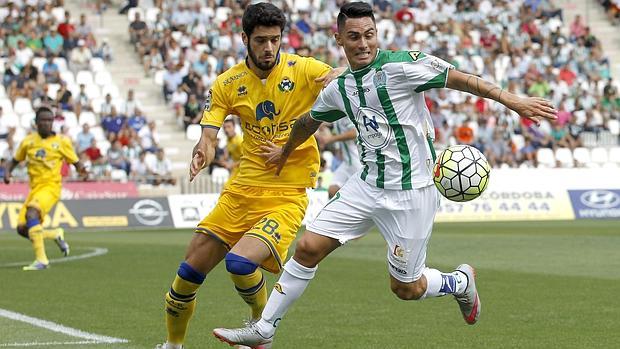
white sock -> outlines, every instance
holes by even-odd
[[[317,267],[312,268],[308,268],[300,264],[291,258],[284,266],[284,270],[280,278],[271,293],[267,303],[262,313],[262,318],[255,324],[262,335],[267,338],[272,337],[274,334],[279,322],[285,314],[290,306],[302,295],[310,280],[314,277]]]
[[[423,274],[426,278],[427,282],[427,290],[422,298],[435,297],[440,297],[449,294],[461,294],[467,288],[467,278],[462,272],[458,271],[450,273],[443,273],[436,269],[425,268]]]

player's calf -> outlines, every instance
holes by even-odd
[[[399,299],[404,300],[418,300],[422,298],[426,292],[426,284],[425,279],[421,278],[413,282],[409,283],[404,283],[391,278],[391,290]]]
[[[27,239],[30,239],[28,232],[28,228],[24,225],[21,225],[17,227],[17,231],[18,235],[19,235]]]

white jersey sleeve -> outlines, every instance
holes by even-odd
[[[322,90],[311,109],[310,114],[313,119],[325,122],[333,122],[347,116],[345,112],[341,96],[337,86],[337,79],[329,84],[326,88]]]
[[[404,73],[407,78],[407,83],[415,92],[420,93],[433,88],[442,88],[446,86],[449,69],[454,69],[454,66],[447,62],[441,59],[431,55],[426,55],[418,51],[410,51],[409,54],[414,61],[408,62],[404,62],[403,67]]]

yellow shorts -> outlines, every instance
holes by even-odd
[[[308,202],[305,189],[277,189],[240,185],[231,183],[224,189],[214,209],[198,225],[196,232],[203,233],[214,237],[222,242],[229,250],[244,236],[254,237],[264,243],[271,250],[271,256],[260,266],[271,273],[279,273],[288,253],[288,249],[294,239],[303,219]]]
[[[60,191],[58,186],[42,185],[31,189],[27,198],[20,210],[19,214],[18,225],[26,225],[26,212],[28,207],[32,207],[38,209],[41,215],[41,224],[43,220],[60,198]]]

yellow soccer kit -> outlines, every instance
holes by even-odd
[[[73,164],[79,160],[75,152],[71,142],[67,137],[60,135],[53,135],[46,138],[41,138],[39,134],[35,132],[28,135],[22,142],[18,148],[14,158],[18,161],[27,161],[27,165],[30,185],[30,192],[24,204],[20,210],[18,224],[22,225],[26,223],[26,209],[31,206],[40,210],[42,220],[60,198],[61,188],[61,176],[60,171],[63,161]]]
[[[260,146],[270,141],[282,147],[287,141],[296,118],[309,111],[323,86],[313,80],[325,75],[332,69],[327,65],[314,59],[280,52],[277,64],[267,78],[262,80],[243,62],[232,67],[217,78],[209,92],[201,123],[203,127],[220,128],[227,115],[234,114],[240,117],[243,131],[242,154],[238,173],[222,193],[216,207],[198,226],[197,231],[213,235],[231,248],[245,233],[264,242],[272,252],[273,256],[264,262],[262,267],[272,272],[278,272],[287,255],[287,251],[301,224],[308,201],[304,188],[315,186],[319,165],[319,153],[315,139],[311,137],[293,152],[280,176],[275,177],[275,168],[266,166],[263,158],[259,156]]]
[[[242,155],[242,145],[243,139],[242,135],[235,135],[234,137],[227,139],[227,143],[226,148],[230,158],[235,165],[231,171],[229,183],[233,181],[232,180],[236,175],[238,171],[239,167],[239,163],[241,159]]]

